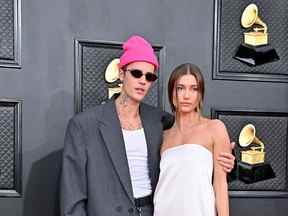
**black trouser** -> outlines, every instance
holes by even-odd
[[[139,214],[139,216],[153,216],[153,197],[150,195],[142,198],[135,199],[135,203],[137,210]]]

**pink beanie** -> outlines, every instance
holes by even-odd
[[[140,36],[134,35],[135,36],[131,36],[123,45],[123,48],[124,52],[120,58],[120,62],[119,64],[120,68],[130,63],[138,61],[142,61],[150,63],[154,65],[156,71],[159,67],[159,64],[157,58],[154,53],[154,51],[151,45],[145,39]]]

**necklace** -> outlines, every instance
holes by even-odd
[[[120,123],[122,128],[124,129],[131,130],[135,130],[140,129],[142,128],[142,124],[141,121],[132,122],[132,121],[125,120],[121,120],[121,117],[120,119]]]
[[[132,130],[136,130],[142,128],[142,123],[139,115],[136,117],[132,119],[130,118],[128,118],[120,113],[121,112],[118,112],[118,116],[120,121],[120,124],[123,129]]]
[[[126,109],[130,109],[129,108],[126,104],[124,105],[120,103],[117,105],[116,103],[116,108],[117,114],[119,118],[121,127],[124,129],[131,130],[136,130],[142,128],[142,124],[141,119],[139,113],[140,112],[137,112],[135,117],[134,118],[128,117],[130,112]]]

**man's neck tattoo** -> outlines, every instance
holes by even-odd
[[[129,98],[125,93],[120,97],[122,98],[118,98],[121,100],[119,100],[119,104],[125,107],[129,106],[128,105]]]

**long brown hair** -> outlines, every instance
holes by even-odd
[[[195,77],[199,91],[201,97],[197,108],[202,109],[204,96],[205,87],[204,84],[204,79],[201,71],[198,66],[195,65],[190,63],[186,63],[178,66],[173,70],[170,76],[168,84],[168,94],[170,106],[172,111],[175,112],[176,109],[173,103],[173,93],[175,86],[176,82],[183,76],[189,74],[193,75]]]

